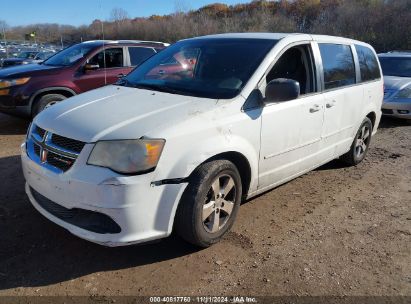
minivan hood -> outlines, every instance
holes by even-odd
[[[40,72],[43,76],[45,72],[56,72],[61,69],[61,67],[53,66],[49,66],[42,64],[29,64],[25,65],[19,65],[15,66],[7,67],[0,69],[0,79],[6,79],[15,78],[19,77],[32,76],[36,74],[40,74]]]
[[[137,139],[157,129],[179,123],[215,107],[217,100],[171,94],[148,90],[111,85],[72,97],[41,112],[34,120],[34,124],[49,131],[63,136],[90,143],[102,140],[127,139]]]
[[[407,77],[388,76],[384,76],[384,82],[385,88],[389,90],[393,90],[397,91],[402,89],[407,86],[411,84],[411,78]]]

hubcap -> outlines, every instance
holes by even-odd
[[[361,130],[358,134],[357,139],[356,137],[355,152],[357,158],[361,158],[364,154],[370,141],[370,130],[368,126],[366,125],[364,125],[361,129]]]
[[[46,106],[43,108],[46,109],[52,106],[53,105],[54,105],[60,101],[53,101],[51,103],[50,101],[47,105],[46,103]]]
[[[208,192],[205,203],[204,202],[202,213],[203,226],[208,233],[215,233],[222,229],[227,223],[232,213],[236,197],[236,189],[234,179],[228,175],[224,174],[217,177],[213,182]]]

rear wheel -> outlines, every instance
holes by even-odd
[[[32,115],[34,117],[39,113],[45,109],[67,98],[66,96],[59,94],[48,94],[43,96],[35,103],[33,108]]]
[[[234,164],[226,160],[217,160],[206,163],[198,168],[193,174],[185,191],[179,205],[176,216],[176,223],[175,227],[178,234],[187,241],[195,245],[202,247],[207,247],[219,241],[226,232],[230,229],[234,222],[240,205],[242,193],[241,179],[238,171]]]
[[[371,141],[372,131],[373,128],[371,120],[369,118],[365,118],[362,123],[356,135],[349,151],[340,158],[349,165],[356,165],[362,161],[365,157],[368,151],[369,146]]]

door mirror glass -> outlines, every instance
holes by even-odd
[[[267,84],[265,92],[265,97],[266,95],[265,101],[266,103],[281,102],[292,100],[298,98],[300,94],[300,85],[297,81],[290,79],[281,78],[277,78],[272,80]]]
[[[84,66],[84,70],[87,71],[89,71],[96,70],[100,68],[100,65],[98,64],[87,64]]]

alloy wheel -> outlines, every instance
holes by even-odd
[[[217,177],[212,183],[203,206],[202,215],[203,226],[206,231],[210,233],[215,233],[221,230],[227,223],[232,213],[236,199],[237,192],[234,180],[230,175],[222,174]]]
[[[355,154],[357,158],[361,158],[365,153],[370,142],[371,137],[370,136],[371,133],[369,128],[367,125],[363,125],[360,131],[357,136],[355,146]]]

